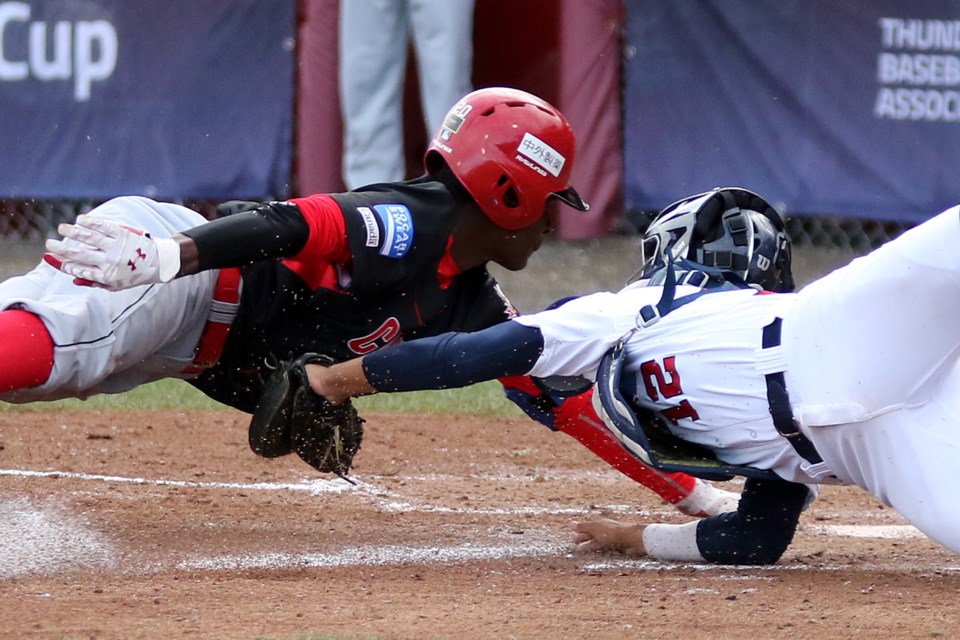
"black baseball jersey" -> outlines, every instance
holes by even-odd
[[[338,278],[319,284],[304,276],[304,256],[298,256],[299,266],[279,256],[257,261],[255,248],[238,246],[237,253],[246,255],[250,264],[242,268],[243,290],[239,308],[220,361],[190,382],[216,400],[251,413],[260,395],[263,379],[277,362],[308,352],[324,353],[339,361],[362,355],[395,342],[450,331],[472,331],[501,322],[515,313],[486,268],[480,267],[457,274],[447,288],[441,288],[437,270],[448,248],[458,206],[464,206],[441,182],[425,177],[407,182],[376,185],[348,193],[331,195],[343,215],[352,261],[349,267],[333,264],[315,265],[306,271],[334,270]],[[253,223],[281,229],[275,233],[263,228],[265,251],[294,255],[306,244],[309,228],[299,207],[293,203],[273,203],[257,208],[260,220]],[[203,256],[202,228],[193,236]],[[238,238],[236,242],[249,244],[249,238]],[[235,257],[222,260],[237,263]],[[212,266],[201,261],[203,269]]]

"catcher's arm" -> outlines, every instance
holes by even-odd
[[[747,478],[737,511],[679,525],[657,523],[644,526],[601,519],[574,524],[574,543],[589,551],[612,550],[664,560],[709,562],[736,565],[759,565],[776,563],[791,542],[801,513],[809,496],[808,486],[780,480],[764,480]]]
[[[539,357],[543,347],[543,338],[539,329],[508,321],[480,331],[471,333],[448,333],[404,343],[376,351],[361,358],[334,365],[328,368],[308,366],[307,372],[312,389],[335,405],[356,396],[374,393],[456,388],[502,377],[527,373]]]
[[[339,405],[354,397],[372,394],[378,391],[367,379],[363,366],[364,358],[356,358],[338,364],[327,366],[316,364],[306,364],[305,369],[312,390],[334,405]]]
[[[643,539],[645,525],[634,523],[623,523],[610,519],[605,518],[596,520],[575,523],[573,528],[576,533],[573,540],[578,552],[618,551],[628,555],[645,557],[646,551]]]

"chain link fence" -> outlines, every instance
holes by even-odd
[[[830,249],[840,249],[860,254],[865,253],[896,237],[914,225],[910,223],[839,217],[794,215],[787,218],[787,230],[796,248],[812,247]]]
[[[34,243],[38,243],[52,234],[60,222],[72,220],[76,215],[92,208],[92,203],[73,201],[4,200],[0,200],[0,237],[7,243],[20,241]]]
[[[102,202],[102,200],[67,200],[0,200],[0,241],[6,244],[15,243],[40,243],[48,237],[55,237],[58,224],[62,222],[72,222],[77,216],[90,210]],[[199,212],[209,218],[214,216],[217,203],[209,201],[183,201],[179,203]]]
[[[788,230],[796,248],[811,247],[843,250],[862,254],[897,236],[912,224],[840,217],[792,215],[787,220]],[[0,200],[0,239],[6,243],[19,241],[39,243],[48,237],[56,236],[56,227],[60,222],[73,220],[76,216],[93,208],[100,201],[82,200]],[[217,203],[209,201],[184,201],[180,203],[202,213],[209,218],[214,216]]]

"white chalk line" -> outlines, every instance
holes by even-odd
[[[728,580],[747,579],[760,579],[773,580],[773,577],[760,578],[755,572],[830,571],[853,570],[867,573],[872,572],[911,572],[919,569],[914,565],[891,563],[887,564],[869,563],[843,564],[814,564],[782,562],[777,564],[749,566],[741,565],[725,565],[701,563],[676,563],[639,559],[615,559],[585,563],[582,568],[586,572],[615,570],[650,571],[664,572],[686,570],[708,573],[713,572],[722,572],[721,578]],[[960,573],[960,566],[938,566],[936,572],[944,574]]]
[[[592,508],[545,507],[497,508],[453,507],[408,502],[410,496],[402,496],[382,486],[366,482],[355,476],[350,477],[355,484],[339,479],[313,479],[294,483],[266,482],[243,483],[233,482],[189,481],[166,479],[154,479],[60,471],[41,471],[0,469],[0,476],[9,476],[29,478],[53,478],[132,485],[234,490],[243,491],[281,491],[304,492],[313,495],[353,493],[376,500],[383,511],[396,512],[442,513],[476,515],[583,515],[600,510],[621,513],[632,513],[639,516],[651,515],[655,512],[629,505],[602,505]],[[424,476],[419,480],[430,482],[444,479],[439,476]],[[416,478],[403,478],[409,482]],[[490,475],[490,481],[498,479]]]
[[[263,569],[326,568],[370,565],[449,564],[483,560],[569,556],[571,544],[553,531],[530,531],[523,541],[512,535],[502,543],[466,543],[457,545],[421,547],[401,545],[346,547],[330,553],[270,553],[197,557],[175,561],[172,566],[177,569],[214,571]],[[0,496],[0,579],[33,573],[49,573],[75,568],[115,569],[115,545],[81,519],[69,513],[61,506],[50,503],[37,505],[22,498],[4,501]],[[380,486],[354,478],[354,485],[340,479],[314,479],[297,482],[224,482],[157,479],[73,472],[0,469],[0,475],[27,478],[60,478],[139,486],[185,487],[219,490],[303,492],[313,495],[355,493],[367,499],[375,499],[382,511],[516,516],[539,515],[581,515],[596,512],[598,508],[532,507],[502,508],[450,507],[432,504],[414,504]],[[898,539],[920,538],[924,535],[910,525],[807,525],[803,530],[818,535],[861,538]],[[582,569],[588,571],[610,569],[657,570],[683,568],[710,569],[713,565],[681,564],[623,558],[586,563]],[[627,505],[606,505],[603,510],[643,516],[655,513]],[[154,563],[149,566],[127,567],[124,572],[155,572],[169,569],[170,563]],[[820,565],[771,565],[772,569],[833,568]],[[434,477],[422,477],[423,481],[434,481]]]
[[[318,479],[293,483],[257,482],[251,483],[188,481],[165,479],[152,479],[59,471],[34,471],[28,470],[0,469],[0,476],[10,476],[32,478],[52,478],[104,482],[120,484],[163,486],[256,491],[298,491],[318,495],[326,493],[338,493],[349,490],[351,486],[348,482],[339,479],[335,480]]]
[[[926,536],[912,525],[808,525],[803,528],[804,531],[820,535],[840,537],[884,539],[891,539],[900,540],[925,538]]]
[[[556,557],[568,553],[571,545],[556,540],[542,539],[534,542],[525,541],[499,545],[493,544],[470,543],[448,546],[419,547],[404,545],[345,547],[330,553],[272,553],[216,556],[182,561],[176,565],[176,569],[201,570],[232,570],[353,567],[360,566],[459,564],[475,561],[491,561],[515,558]]]

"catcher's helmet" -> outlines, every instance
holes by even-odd
[[[434,175],[444,161],[487,217],[502,229],[517,230],[530,226],[544,215],[547,200],[556,198],[578,210],[586,211],[589,207],[569,184],[575,152],[575,138],[569,123],[557,109],[532,94],[510,88],[486,88],[469,93],[449,111],[427,149],[424,160],[427,171]]]
[[[787,235],[784,221],[779,212],[760,196],[745,189],[734,187],[717,189],[682,199],[662,210],[645,231],[641,243],[641,277],[664,263],[669,249],[673,259],[687,259],[700,264],[734,272],[747,282],[771,291],[786,292],[794,289],[790,240]]]

